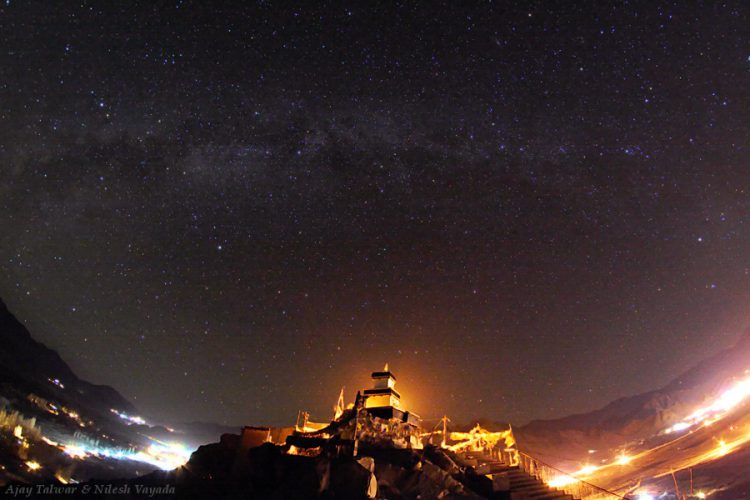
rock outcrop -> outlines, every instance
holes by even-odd
[[[175,484],[178,496],[194,498],[226,498],[281,499],[285,500],[302,499],[347,500],[380,498],[397,499],[437,498],[468,499],[488,498],[492,496],[492,481],[484,476],[474,474],[469,468],[459,466],[449,453],[434,447],[421,450],[379,448],[363,446],[356,457],[338,454],[335,447],[325,448],[314,456],[290,454],[289,447],[268,443],[242,451],[239,435],[224,435],[220,442],[200,447],[186,465],[166,475],[158,472],[149,479],[161,484]]]

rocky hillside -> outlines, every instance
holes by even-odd
[[[79,378],[62,359],[57,352],[34,340],[24,325],[17,320],[0,299],[0,383],[6,388],[3,392],[6,397],[9,390],[16,391],[19,396],[32,392],[43,397],[48,397],[76,408],[85,408],[94,413],[107,414],[111,408],[135,414],[135,407],[112,387],[93,384]]]
[[[746,375],[746,370],[750,369],[750,330],[746,332],[735,345],[703,361],[685,372],[663,387],[653,391],[616,400],[602,408],[588,413],[572,415],[560,419],[535,421],[515,430],[522,447],[530,452],[546,456],[553,462],[556,458],[579,457],[591,449],[603,449],[620,446],[624,443],[649,437],[674,424],[698,406],[718,394],[735,380]]]
[[[643,394],[619,399],[598,410],[553,420],[536,421],[515,430],[520,449],[545,462],[568,472],[582,471],[584,467],[597,469],[585,475],[586,481],[624,493],[632,486],[656,488],[648,494],[674,490],[674,481],[692,485],[712,492],[712,498],[750,498],[750,480],[746,472],[747,457],[750,453],[750,398],[746,397],[750,367],[750,332],[746,332],[734,346],[706,359],[688,370],[663,387]],[[698,408],[720,408],[713,417],[699,420],[698,425],[684,425],[686,418]],[[627,460],[618,465],[618,457],[629,455]],[[685,426],[678,430],[671,427],[678,423]]]

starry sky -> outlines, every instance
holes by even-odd
[[[302,407],[323,421],[345,385],[347,400],[368,384],[369,373],[389,361],[406,407],[428,418],[447,414],[457,421],[483,416],[518,423],[591,410],[619,397],[656,388],[698,360],[733,343],[750,319],[750,6],[741,2],[467,2],[378,4],[251,2],[30,2],[9,0],[0,7],[0,295],[37,338],[58,351],[82,378],[113,385],[153,420],[291,424]]]

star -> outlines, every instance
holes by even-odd
[[[180,6],[103,3],[91,11],[71,4],[52,9],[5,0],[3,34],[0,128],[3,181],[0,185],[0,295],[40,341],[65,354],[74,370],[113,387],[158,417],[287,426],[301,404],[322,415],[342,385],[354,386],[378,359],[399,361],[404,392],[421,393],[417,414],[448,414],[463,422],[479,417],[469,402],[483,400],[482,416],[519,422],[587,411],[618,397],[653,389],[701,351],[730,343],[732,333],[716,325],[740,324],[747,315],[737,298],[749,294],[748,273],[750,195],[744,185],[750,109],[745,82],[750,56],[743,56],[742,6],[722,9],[700,4],[638,6],[638,16],[606,4],[496,4],[436,6],[427,12],[410,5],[380,3],[354,9],[316,6],[294,9],[271,3],[220,6],[189,16],[189,1]],[[156,31],[149,19],[169,20]]]

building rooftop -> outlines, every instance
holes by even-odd
[[[396,378],[391,371],[390,373],[390,371],[388,365],[388,363],[386,363],[382,371],[376,371],[372,372],[371,377],[373,379],[392,378],[395,382]]]

